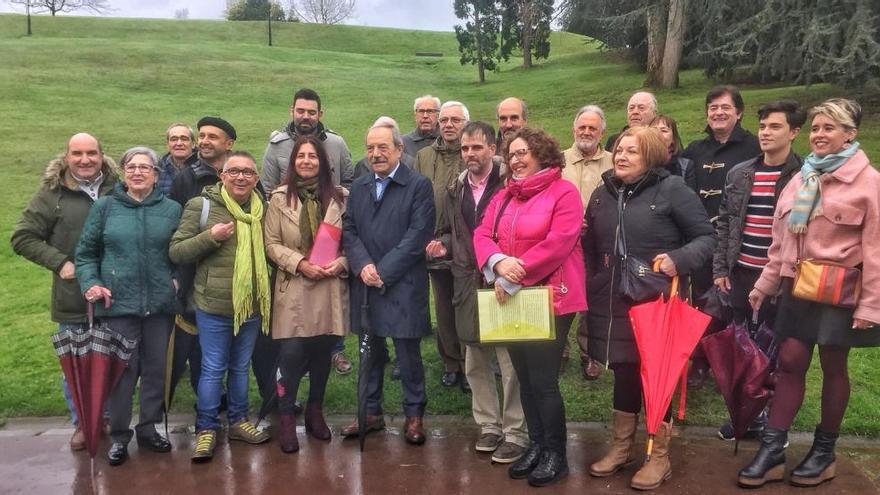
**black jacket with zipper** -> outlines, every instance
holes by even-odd
[[[621,273],[621,258],[615,250],[618,227],[618,194],[626,194],[623,217],[627,249],[630,254],[649,262],[658,254],[667,253],[675,264],[679,275],[687,275],[710,260],[715,246],[715,232],[696,194],[687,186],[682,178],[671,174],[663,168],[653,168],[636,184],[624,185],[610,170],[602,175],[603,185],[595,190],[588,204],[585,216],[587,226],[584,236],[585,261],[587,270],[587,284],[589,343],[588,349],[592,358],[604,363],[638,363],[639,358],[628,314],[633,302],[619,293]],[[687,281],[683,278],[680,286],[687,287]]]
[[[716,226],[718,241],[713,258],[713,278],[729,277],[732,270],[738,259],[742,243],[742,237],[749,200],[754,180],[757,161],[762,155],[738,164],[729,172]],[[781,174],[775,185],[774,192],[774,205],[778,199],[781,192],[791,179],[802,167],[802,160],[795,152],[790,152],[782,169]]]

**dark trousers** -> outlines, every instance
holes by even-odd
[[[730,292],[730,298],[734,321],[743,322],[747,323],[752,321],[753,311],[748,301],[748,296],[754,287],[755,283],[760,276],[761,270],[748,268],[743,266],[737,265],[732,270],[729,278],[731,287]],[[765,322],[772,326],[775,319],[777,306],[772,303],[772,298],[767,298],[762,305],[758,313],[757,324]]]
[[[425,386],[425,374],[420,352],[421,338],[392,338],[401,371],[401,383],[403,394],[403,409],[406,416],[411,417],[415,416],[419,417],[423,416],[427,402]],[[388,353],[385,343],[385,339],[380,337],[373,337],[371,341],[371,351],[373,355],[372,366],[369,371],[367,390],[367,414],[372,415],[383,415],[383,400],[384,368],[388,360]]]
[[[560,391],[558,378],[563,349],[575,314],[556,316],[556,337],[554,341],[516,343],[508,344],[508,352],[520,383],[520,396],[531,442],[564,455],[566,447],[566,423],[564,402]]]
[[[642,408],[643,391],[640,368],[640,363],[618,363],[610,366],[614,374],[613,395],[613,408],[616,410],[635,414],[639,414]],[[671,404],[667,410],[663,420],[667,422],[671,422]]]
[[[156,433],[154,424],[163,420],[164,386],[167,346],[172,326],[172,317],[168,315],[155,315],[146,317],[129,316],[111,317],[103,319],[110,328],[129,339],[136,341],[138,345],[132,353],[127,365],[109,398],[111,437],[114,442],[129,443],[133,433],[130,427],[132,412],[132,404],[135,388],[140,377],[139,408],[139,418],[135,429],[138,437],[149,437]]]
[[[262,332],[258,332],[251,360],[252,370],[256,380],[258,389],[262,400],[265,401],[272,396],[276,386],[276,373],[278,362],[279,346],[278,341],[273,340],[271,335],[267,335]]]
[[[175,338],[170,379],[170,391],[169,402],[173,404],[173,399],[176,387],[185,370],[188,362],[190,371],[190,384],[194,393],[197,394],[199,378],[201,371],[201,348],[199,342],[199,338],[197,334],[193,335],[183,330],[179,327],[175,325],[173,330]]]
[[[299,385],[305,373],[309,372],[309,392],[308,403],[323,403],[324,395],[331,367],[331,357],[334,346],[343,338],[336,335],[321,335],[310,337],[297,337],[285,339],[279,339],[279,376],[277,385],[279,414],[293,414]]]
[[[444,364],[444,372],[461,372],[464,367],[464,353],[457,332],[455,322],[455,309],[452,303],[453,295],[453,278],[450,270],[431,270],[429,272],[433,293],[437,325],[436,335],[438,352]]]

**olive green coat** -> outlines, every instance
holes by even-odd
[[[226,207],[220,193],[221,184],[205,187],[202,195],[193,198],[187,202],[178,228],[171,239],[169,255],[175,264],[196,263],[193,293],[196,307],[204,312],[221,316],[234,317],[232,291],[235,257],[237,246],[237,234],[222,242],[215,241],[211,236],[210,230],[214,224],[233,222],[233,218]],[[210,206],[206,223],[203,227],[199,226],[203,203],[206,197]],[[257,310],[260,307],[255,290],[253,306]]]
[[[69,172],[69,168],[62,155],[51,161],[46,167],[40,189],[33,195],[15,226],[11,239],[12,248],[15,253],[53,272],[51,296],[51,317],[54,322],[84,322],[86,318],[86,302],[80,291],[76,278],[62,279],[58,274],[65,262],[74,262],[74,253],[81,231],[93,202],[88,194],[79,189]],[[109,193],[117,181],[116,167],[111,158],[104,156],[102,171],[104,179],[99,189],[99,197]]]

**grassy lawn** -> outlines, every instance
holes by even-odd
[[[33,38],[23,37],[24,17],[0,14],[0,107],[4,173],[0,186],[0,237],[7,240],[24,205],[37,186],[45,163],[62,150],[67,138],[76,131],[88,131],[102,139],[106,152],[116,159],[128,147],[143,144],[162,149],[164,129],[173,121],[194,122],[204,114],[222,115],[235,125],[240,139],[235,146],[261,157],[270,131],[286,123],[291,94],[300,87],[312,87],[322,95],[325,123],[346,138],[356,160],[361,157],[364,131],[379,114],[395,116],[406,133],[410,127],[412,98],[427,93],[466,103],[472,118],[494,122],[494,105],[503,97],[516,95],[529,102],[530,122],[556,135],[564,147],[571,145],[570,122],[577,107],[596,102],[608,111],[609,133],[624,125],[624,107],[629,95],[640,87],[644,77],[635,67],[599,51],[583,37],[561,33],[553,34],[551,59],[525,72],[513,60],[479,86],[474,67],[459,65],[454,35],[447,33],[341,26],[325,27],[299,23],[273,26],[275,47],[265,47],[265,24],[257,22],[191,21],[35,17]],[[14,255],[6,241],[0,245],[0,375],[0,417],[62,414],[65,410],[59,387],[59,368],[48,337],[55,331],[48,312],[50,277],[46,271]],[[880,390],[874,379],[880,351],[853,350],[850,365],[854,390],[844,428],[847,433],[880,436],[880,414],[875,406]],[[700,137],[705,123],[702,111],[705,91],[714,84],[696,70],[681,73],[682,88],[657,93],[662,111],[678,119],[686,142]],[[591,384],[581,380],[575,357],[561,382],[571,420],[604,421],[610,418],[610,374]],[[432,340],[422,345],[428,376],[429,413],[468,415],[469,399],[456,390],[444,390],[438,383],[442,368]],[[808,104],[845,91],[823,85],[808,87],[776,86],[743,87],[747,106],[745,126],[754,130],[756,106],[772,99],[790,96]],[[721,424],[726,409],[710,386],[690,394],[688,424]],[[354,411],[356,375],[331,377],[326,408],[335,414]],[[795,427],[810,431],[818,419],[819,368],[816,362],[810,373],[807,401]],[[864,119],[861,141],[870,156],[880,155],[880,117],[876,111]],[[399,411],[400,387],[389,381],[386,411]],[[175,408],[185,412],[192,406],[192,393],[182,384]],[[415,51],[442,51],[443,58],[415,58]],[[355,356],[355,339],[348,338],[349,355]],[[803,135],[796,145],[803,152],[807,147]]]

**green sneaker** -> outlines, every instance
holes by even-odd
[[[260,444],[269,441],[270,437],[266,432],[258,429],[246,419],[243,419],[238,422],[229,426],[228,435],[228,440],[237,440],[252,444]]]
[[[213,457],[213,453],[216,442],[216,432],[213,430],[203,430],[197,433],[194,449],[191,456],[191,460],[196,463],[210,461]]]

